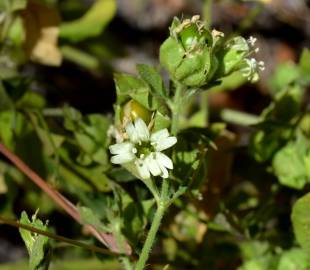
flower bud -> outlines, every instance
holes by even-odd
[[[170,28],[170,35],[162,45],[160,49],[160,62],[168,71],[173,80],[178,81],[183,84],[190,87],[200,87],[207,84],[217,68],[217,60],[213,51],[215,43],[212,33],[206,28],[204,23],[199,20],[199,16],[193,16],[191,20],[187,19],[181,22],[175,17]]]
[[[150,111],[135,100],[132,99],[126,103],[123,107],[121,112],[121,116],[122,126],[127,126],[125,125],[129,122],[132,122],[138,118],[141,118],[147,125],[151,120],[152,112]]]

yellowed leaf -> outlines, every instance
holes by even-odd
[[[0,175],[0,194],[4,194],[8,191],[7,186],[5,182],[4,177],[1,173]]]
[[[30,1],[25,11],[22,12],[22,14],[26,31],[26,36],[25,49],[27,54],[32,61],[46,65],[55,66],[59,66],[62,61],[62,55],[58,47],[59,27],[60,22],[60,18],[58,13],[56,9],[51,8],[38,3],[35,3]]]

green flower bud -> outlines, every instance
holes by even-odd
[[[191,20],[187,19],[182,22],[175,18],[170,28],[170,35],[160,48],[160,62],[168,71],[173,80],[178,81],[187,86],[192,87],[200,87],[207,84],[216,71],[218,62],[215,56],[214,50],[217,39],[215,39],[211,32],[206,28],[203,22],[199,20],[199,16],[194,16]]]
[[[138,118],[141,118],[147,125],[151,120],[152,112],[150,111],[135,100],[132,99],[126,103],[122,108],[121,115],[122,126],[127,126],[125,125],[129,122],[132,122]]]

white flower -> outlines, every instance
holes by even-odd
[[[170,136],[166,128],[151,134],[143,120],[139,118],[137,118],[134,123],[131,122],[127,124],[125,128],[128,139],[123,142],[112,145],[109,148],[112,155],[111,162],[115,164],[120,164],[123,166],[135,175],[142,179],[147,179],[151,177],[151,175],[166,178],[169,176],[168,169],[173,169],[173,164],[170,158],[161,152],[162,151],[167,149],[174,145],[177,141],[176,137]]]
[[[263,71],[265,68],[264,62],[262,61],[257,62],[255,58],[249,58],[251,59],[245,58],[244,61],[245,67],[240,70],[243,76],[248,78],[248,80],[252,82],[256,82],[258,79],[258,72],[259,70]]]

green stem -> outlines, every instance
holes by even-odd
[[[203,9],[203,16],[206,23],[208,27],[210,27],[212,23],[212,10],[213,0],[204,0]]]
[[[173,99],[173,103],[170,107],[172,112],[171,134],[174,135],[176,135],[178,131],[179,127],[179,118],[182,107],[183,96],[185,88],[182,84],[178,83],[176,83],[176,87],[175,94]]]
[[[167,207],[167,203],[169,199],[168,193],[169,189],[169,183],[168,179],[163,179],[162,187],[161,190],[160,199],[158,203],[157,209],[155,213],[151,227],[141,252],[140,256],[136,265],[135,270],[143,270],[148,259],[158,231],[165,211]]]
[[[155,184],[154,183],[153,179],[149,178],[150,179],[144,179],[142,180],[143,182],[147,187],[152,194],[155,199],[156,203],[159,204],[160,198],[159,193]]]
[[[165,207],[164,203],[160,203],[158,207],[154,216],[152,224],[146,240],[143,247],[138,261],[136,265],[135,270],[143,270],[147,261],[155,239],[157,233],[159,228],[165,211]]]

